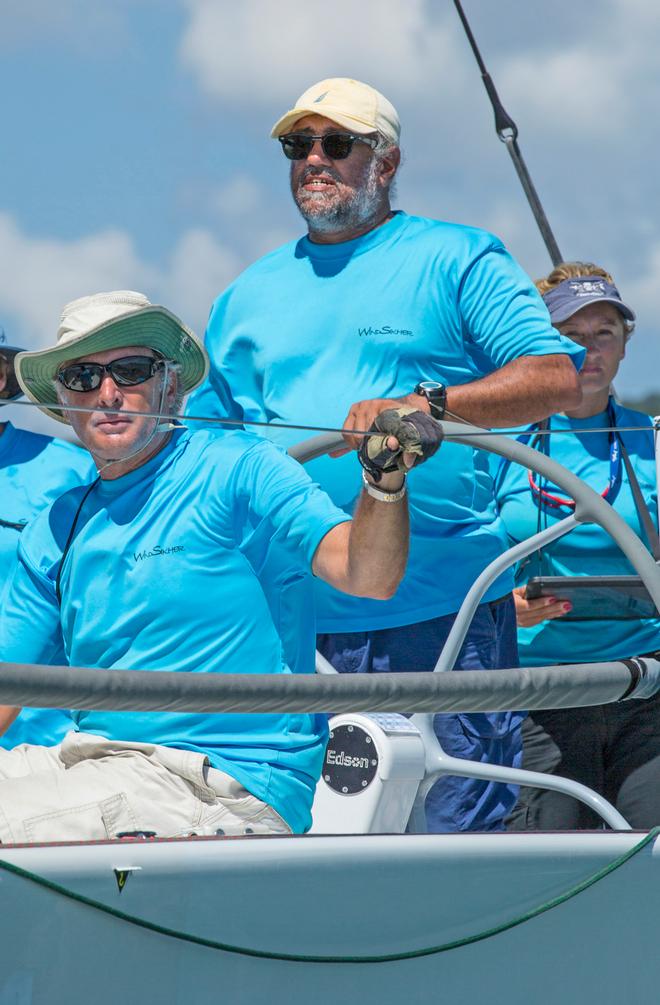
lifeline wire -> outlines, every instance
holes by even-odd
[[[102,902],[86,896],[11,863],[0,859],[0,869],[24,879],[63,897],[145,930],[184,942],[235,955],[286,962],[318,964],[371,964],[395,962],[436,955],[489,939],[531,920],[563,904],[602,880],[629,861],[657,838],[660,833],[660,827],[655,827],[630,849],[599,870],[561,894],[507,921],[478,933],[436,946],[390,954],[355,956],[280,953],[229,944],[173,929],[127,913]]]
[[[28,400],[0,401],[0,407],[27,406],[35,408],[85,413],[97,413],[133,415],[144,418],[168,419],[183,422],[199,422],[210,425],[226,425],[238,427],[251,426],[273,429],[284,429],[320,433],[334,433],[361,436],[380,436],[384,434],[371,430],[349,429],[348,428],[286,423],[213,416],[204,416],[142,412],[123,409],[102,408],[83,406],[63,406],[62,402],[50,403],[38,403]],[[593,428],[575,428],[564,430],[537,430],[535,435],[544,436],[586,434],[608,432],[642,432],[660,429],[660,417],[657,417],[652,426],[608,426]],[[461,437],[474,437],[503,435],[519,437],[529,432],[520,428],[486,429],[461,433]],[[448,416],[460,422],[467,421],[454,413],[447,412]],[[447,439],[451,441],[453,434],[447,434]]]

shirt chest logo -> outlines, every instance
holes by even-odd
[[[157,544],[151,549],[133,553],[135,563],[152,558],[164,556],[170,556],[174,554],[183,552],[186,548],[182,545],[175,545],[164,547]]]
[[[358,334],[360,338],[365,338],[377,336],[406,337],[413,337],[413,331],[408,329],[394,327],[386,324],[376,328],[372,326],[364,327],[358,327]]]

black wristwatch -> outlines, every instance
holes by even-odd
[[[425,397],[429,404],[430,413],[433,418],[437,420],[442,420],[445,414],[447,393],[445,385],[439,382],[430,380],[426,380],[418,383],[414,389],[414,393]]]

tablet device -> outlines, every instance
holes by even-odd
[[[639,576],[532,577],[526,585],[526,598],[533,599],[544,596],[554,596],[571,602],[572,610],[557,620],[576,621],[603,620],[630,620],[657,617],[658,613],[654,603]]]

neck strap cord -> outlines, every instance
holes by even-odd
[[[655,561],[660,564],[660,538],[647,504],[645,500],[631,461],[621,435],[616,428],[617,424],[614,400],[610,398],[608,404],[608,424],[611,428],[608,434],[610,446],[609,471],[608,483],[601,493],[602,497],[612,504],[621,484],[621,460],[623,462],[636,509],[651,552]],[[565,507],[575,509],[575,500],[549,492],[536,481],[531,469],[528,473],[529,485],[539,507],[539,517],[542,509]],[[535,447],[542,438],[548,454],[550,438],[544,435],[539,425],[530,442],[530,446]],[[549,419],[544,428],[549,431]]]

